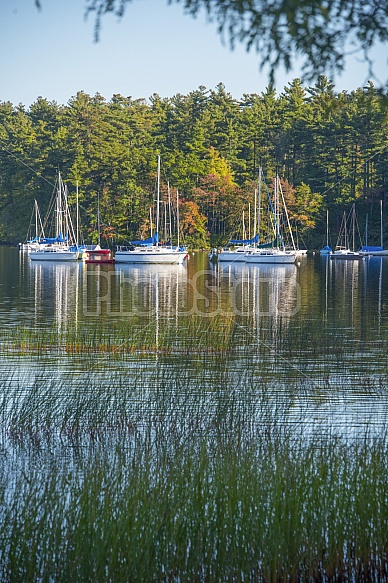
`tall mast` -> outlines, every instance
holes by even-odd
[[[279,186],[278,181],[279,179],[277,175],[275,177],[275,210],[276,232],[276,238],[277,246],[279,247],[280,236],[279,217]]]
[[[296,248],[295,243],[292,231],[290,222],[287,208],[283,192],[280,181],[278,177],[280,192],[282,197],[282,201],[287,221],[287,223],[292,243],[293,249],[295,252]],[[297,225],[296,227],[296,234],[297,232]]]
[[[63,233],[65,240],[67,237],[67,243],[69,243],[70,239],[70,231],[69,220],[68,199],[68,192],[67,185],[65,185],[64,188],[64,224],[65,228]],[[73,238],[74,237],[74,233],[72,233]]]
[[[76,245],[78,250],[79,236],[79,200],[78,195],[79,197],[78,188],[78,179],[76,182]]]
[[[36,199],[35,200],[35,236],[38,237],[38,205]]]
[[[168,196],[169,216],[169,238],[170,244],[172,247],[172,219],[171,202],[171,198],[170,185],[168,181]]]
[[[328,210],[327,208],[326,217],[326,245],[329,246],[329,237],[328,220]]]
[[[242,238],[243,240],[246,239],[246,233],[245,224],[245,220],[244,209],[242,212]]]
[[[159,236],[159,214],[160,194],[160,155],[158,155],[158,164],[157,185],[157,199],[156,220],[156,232],[158,238]]]
[[[254,238],[256,236],[257,226],[257,189],[255,189],[254,194],[254,221],[253,230],[253,234]]]
[[[61,210],[60,206],[61,190],[61,176],[59,171],[58,173],[58,187],[57,191],[56,208],[56,231],[55,235],[57,236],[60,234],[61,228]]]
[[[180,227],[179,222],[179,199],[178,188],[177,191],[177,246],[179,250],[179,242],[180,244],[179,237],[179,231]]]
[[[98,201],[97,216],[97,220],[98,238],[98,244],[100,247],[100,201],[99,190],[98,193]]]
[[[383,250],[383,211],[382,213],[383,207],[383,202],[381,199],[380,204],[380,222],[381,240],[381,246]]]
[[[345,245],[344,245],[347,250],[348,247],[348,243],[347,226],[347,220],[346,213],[344,210],[344,229]]]
[[[258,196],[257,217],[257,232],[259,236],[258,237],[258,243],[260,243],[260,225],[261,217],[260,213],[261,213],[260,209],[261,205],[261,189],[262,173],[262,169],[260,165],[259,169],[258,186]]]

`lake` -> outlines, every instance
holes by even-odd
[[[196,253],[182,266],[153,266],[62,264],[30,262],[28,255],[13,248],[0,248],[0,420],[0,581],[182,582],[187,581],[387,581],[388,461],[387,416],[387,259],[381,258],[336,262],[313,255],[301,258],[295,265],[269,267],[209,263],[207,253]]]
[[[30,262],[28,253],[4,246],[0,251],[0,313],[2,349],[1,376],[22,392],[37,384],[55,381],[70,391],[78,391],[91,382],[109,388],[112,378],[128,387],[129,394],[133,393],[135,384],[150,394],[157,389],[161,376],[164,383],[178,383],[187,398],[199,392],[210,396],[222,389],[239,390],[239,399],[244,399],[244,387],[254,387],[259,394],[266,393],[275,410],[279,408],[290,423],[302,423],[324,432],[333,431],[353,435],[367,428],[379,432],[386,422],[388,353],[387,349],[388,277],[388,259],[371,257],[361,261],[335,262],[318,255],[303,257],[294,265],[266,266],[221,263],[211,264],[206,253],[196,253],[182,266],[85,265],[81,262],[67,263]]]

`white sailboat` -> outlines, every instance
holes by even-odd
[[[58,182],[56,194],[44,224],[47,224],[49,220],[55,218],[55,233],[54,237],[40,237],[38,248],[31,250],[29,256],[32,261],[76,261],[79,256],[78,247],[71,218],[68,206],[68,198],[67,187],[63,184],[60,173],[58,173]]]
[[[295,245],[284,198],[280,183],[280,179],[276,175],[274,189],[274,206],[272,203],[268,194],[269,206],[273,223],[273,227],[275,238],[275,243],[260,244],[260,239],[259,244],[245,254],[245,259],[246,263],[263,264],[286,264],[295,263],[296,255]],[[280,231],[280,205],[279,192],[281,193],[283,206],[287,221],[293,249],[289,250],[286,249]],[[258,233],[260,233],[261,210],[261,181],[262,171],[260,167],[259,172],[259,180],[258,227]]]
[[[133,241],[130,247],[119,246],[115,254],[115,263],[132,263],[155,264],[182,264],[187,256],[187,252],[185,248],[180,246],[179,237],[179,217],[178,192],[177,195],[177,245],[173,246],[170,237],[170,244],[159,244],[159,237],[160,201],[160,155],[158,158],[157,202],[156,213],[156,232],[149,239],[143,240]]]
[[[221,262],[245,262],[245,254],[249,251],[253,249],[258,242],[258,234],[256,234],[251,239],[250,234],[250,213],[249,216],[249,235],[247,239],[246,235],[244,217],[244,212],[243,210],[242,225],[242,239],[230,239],[227,245],[219,252],[216,255],[217,260]],[[255,189],[255,196],[254,219],[253,231],[255,234],[257,219],[256,212],[257,202],[256,204],[257,193]]]
[[[346,213],[344,213],[339,235],[338,238],[336,247],[334,251],[330,256],[331,259],[336,260],[358,260],[363,258],[362,253],[355,251],[355,230],[356,226],[355,207],[354,202],[352,206],[351,217],[352,248],[350,250],[349,241],[349,235],[347,227],[347,220]]]

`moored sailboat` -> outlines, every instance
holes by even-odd
[[[296,256],[295,245],[289,219],[286,205],[280,183],[280,178],[276,176],[274,182],[274,198],[273,203],[268,191],[268,206],[272,223],[273,235],[274,237],[272,242],[264,243],[259,243],[251,250],[245,254],[245,261],[248,263],[269,264],[287,264],[295,262]],[[293,250],[286,249],[283,238],[280,231],[280,201],[279,192],[280,192],[284,211],[292,243]],[[261,209],[261,185],[262,171],[260,167],[259,171],[258,222],[258,232],[260,235]]]
[[[336,260],[358,260],[363,258],[363,255],[359,252],[355,250],[355,235],[356,223],[355,204],[353,203],[350,217],[351,223],[352,245],[351,249],[349,245],[349,234],[347,226],[348,219],[345,212],[344,213],[335,251],[330,256],[331,259]]]
[[[329,232],[328,213],[328,209],[326,212],[326,244],[320,251],[320,255],[327,256],[331,255],[332,253],[332,249],[329,244]]]
[[[101,248],[101,233],[100,210],[100,201],[98,196],[97,215],[97,236],[98,240],[97,245],[91,245],[85,248],[83,252],[84,259],[86,264],[114,264],[115,260],[113,257],[111,249],[107,248]]]
[[[384,249],[383,240],[384,240],[383,231],[383,202],[384,201],[380,200],[380,246],[371,246],[367,244],[367,240],[365,245],[361,247],[360,253],[365,256],[377,256],[379,257],[384,256],[388,256],[388,249]]]
[[[48,261],[77,261],[79,254],[78,247],[69,210],[67,188],[62,181],[61,176],[59,171],[57,188],[55,197],[44,223],[47,224],[50,219],[54,219],[55,225],[55,233],[53,237],[41,237],[37,248],[31,250],[29,255],[31,260]]]
[[[156,219],[156,232],[147,239],[132,241],[129,247],[119,246],[115,254],[115,263],[134,263],[157,264],[182,264],[187,256],[187,250],[179,244],[179,215],[178,192],[177,195],[177,246],[172,245],[171,236],[169,243],[163,244],[159,242],[160,197],[160,155],[158,157],[157,194]]]

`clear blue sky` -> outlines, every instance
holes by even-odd
[[[154,92],[164,97],[171,97],[177,93],[186,94],[202,85],[213,90],[221,81],[234,98],[238,99],[245,93],[259,93],[265,90],[269,80],[265,72],[259,72],[258,57],[255,53],[248,53],[241,46],[232,51],[223,44],[214,24],[208,24],[205,16],[195,19],[185,14],[181,5],[167,6],[167,0],[136,0],[128,6],[124,18],[119,21],[110,14],[103,18],[100,42],[95,43],[93,34],[94,24],[93,16],[84,21],[84,0],[41,0],[43,10],[37,11],[33,0],[1,0],[0,5],[0,101],[10,101],[15,105],[21,103],[28,107],[40,96],[64,104],[80,90],[92,95],[98,92],[109,101],[113,94],[148,99]],[[364,85],[368,78],[367,67],[356,58],[351,58],[344,74],[334,79],[337,91],[354,89]],[[387,50],[376,51],[376,70],[382,83],[388,77]],[[300,71],[296,70],[289,74],[278,72],[276,79],[278,94],[294,78],[300,76]]]

